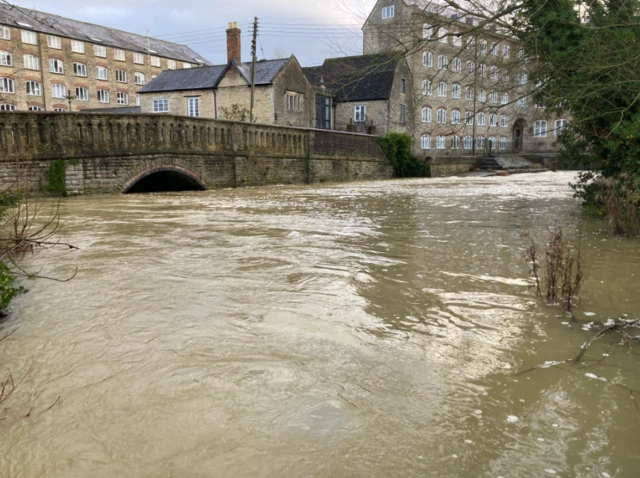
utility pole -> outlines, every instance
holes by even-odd
[[[255,120],[254,110],[255,92],[256,70],[256,63],[257,59],[256,50],[257,35],[258,29],[258,18],[255,16],[253,26],[253,32],[251,48],[252,59],[251,82],[251,89],[250,112],[250,121],[251,123]]]

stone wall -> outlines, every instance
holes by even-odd
[[[156,170],[168,169],[187,173],[209,188],[252,186],[257,185],[389,178],[393,173],[374,137],[330,131],[283,127],[163,115],[108,115],[68,113],[0,113],[0,188],[20,179],[21,185],[35,191],[43,191],[48,183],[48,173],[52,160],[67,159],[66,181],[69,194],[119,193],[124,191],[142,176]]]
[[[431,177],[444,177],[467,173],[476,169],[477,167],[477,158],[474,156],[461,156],[457,157],[447,157],[449,158],[437,157],[428,161],[431,169]]]

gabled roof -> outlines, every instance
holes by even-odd
[[[48,13],[2,4],[0,8],[0,24],[84,41],[96,44],[119,48],[144,53],[148,53],[167,58],[198,64],[211,65],[204,58],[187,46],[93,24],[83,22]]]
[[[327,59],[322,66],[306,68],[302,68],[310,83],[315,86],[323,85],[334,92],[337,102],[344,102],[386,100],[390,98],[395,75],[400,59],[397,54],[376,54],[374,55],[367,55]]]
[[[164,71],[139,91],[141,93],[196,90],[217,88],[218,84],[229,68],[235,68],[250,86],[251,80],[251,63],[244,63],[238,64],[233,60],[225,65],[219,65],[192,69],[172,70]],[[256,63],[256,85],[270,85],[282,69],[292,58],[274,60],[264,60]]]

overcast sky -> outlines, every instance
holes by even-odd
[[[243,31],[243,60],[248,61],[250,57],[250,25],[256,15],[259,19],[261,32],[258,47],[258,58],[295,55],[304,67],[321,64],[324,58],[362,53],[362,43],[360,29],[365,16],[376,0],[154,0],[11,0],[13,4],[136,33],[152,36],[189,45],[208,60],[217,64],[226,62],[225,30],[229,22],[237,21]]]

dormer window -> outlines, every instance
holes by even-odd
[[[382,18],[383,20],[393,18],[395,15],[395,8],[394,6],[390,6],[388,7],[384,7],[382,10]]]

